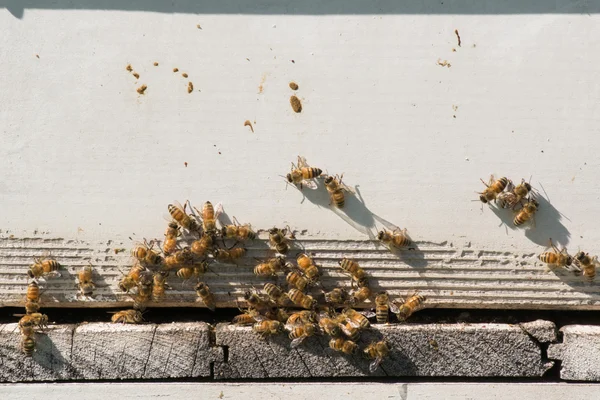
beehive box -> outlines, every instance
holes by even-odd
[[[323,273],[323,288],[351,285],[336,263],[343,257],[356,259],[370,276],[373,291],[386,290],[395,300],[417,292],[427,297],[427,308],[597,310],[600,306],[598,285],[567,269],[548,272],[537,258],[552,238],[557,245],[596,254],[598,209],[595,182],[597,167],[594,107],[597,101],[590,67],[596,44],[585,40],[597,30],[595,6],[564,1],[545,8],[520,9],[518,5],[490,5],[471,10],[457,3],[415,6],[386,3],[379,9],[354,5],[241,5],[237,8],[181,4],[138,3],[100,10],[58,2],[52,9],[36,9],[25,2],[22,9],[13,5],[1,11],[3,60],[0,71],[5,78],[2,93],[4,135],[0,153],[2,205],[0,212],[0,306],[23,308],[28,269],[35,257],[50,255],[63,264],[60,277],[43,282],[43,308],[129,308],[132,298],[118,290],[117,284],[132,262],[128,249],[144,239],[162,241],[168,204],[188,199],[198,207],[206,200],[223,204],[226,215],[261,230],[289,225],[296,233],[291,256],[303,250],[313,254]],[[243,292],[265,283],[251,272],[259,260],[273,255],[264,232],[247,245],[248,255],[236,264],[213,264],[204,278],[215,294],[218,310],[244,306]],[[514,228],[512,211],[480,204],[478,196],[491,173],[518,182],[530,179],[541,203],[533,225]],[[342,211],[332,207],[326,189],[288,186],[284,177],[299,154],[329,175],[344,174],[344,182],[354,189]],[[165,299],[148,308],[199,307],[192,284],[173,278]],[[377,232],[391,223],[408,230],[416,245],[393,255],[375,239]],[[91,263],[98,286],[93,299],[77,298],[76,275],[78,269]],[[422,370],[395,368],[394,375],[426,374]],[[366,372],[353,364],[355,370],[341,370],[340,377]],[[78,328],[61,325],[57,332],[77,332]],[[54,373],[54,379],[85,376]],[[27,379],[51,379],[32,372]],[[193,368],[181,376],[201,376]],[[357,306],[373,309],[372,299]],[[15,335],[16,326],[6,325],[5,331]]]

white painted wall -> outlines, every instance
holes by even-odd
[[[136,1],[122,7],[116,2],[106,2],[107,10],[90,9],[89,1],[52,2],[54,9],[35,1],[7,2],[0,10],[0,172],[0,228],[17,236],[39,230],[55,236],[97,239],[163,236],[166,205],[176,199],[223,201],[227,212],[260,228],[284,222],[315,234],[341,238],[363,236],[331,211],[306,201],[280,178],[299,154],[331,173],[345,173],[346,183],[358,186],[370,211],[409,230],[416,240],[473,242],[476,246],[538,251],[550,236],[576,247],[592,251],[600,240],[598,194],[600,88],[597,71],[600,51],[600,19],[596,5],[566,0],[519,9],[519,2],[484,2],[471,10],[459,1],[413,6],[377,1],[377,8],[360,10],[359,2],[338,2],[331,5],[257,2],[255,7],[235,2],[203,8],[183,2]],[[544,187],[554,207],[570,219],[558,221],[550,206],[539,211],[536,230],[525,236],[523,231],[503,228],[494,212],[474,201],[483,179],[493,172],[519,180],[533,175],[533,186]],[[289,105],[291,79],[299,83],[304,112],[295,115]],[[188,73],[196,91],[188,95],[185,79],[171,71],[174,66]],[[124,68],[129,62],[141,76],[138,83]],[[142,83],[149,87],[142,97],[134,90]],[[438,59],[449,60],[451,69],[436,65]],[[253,134],[242,123],[256,120]],[[350,213],[359,220],[361,211],[350,206]],[[455,29],[461,33],[462,47],[457,47]]]

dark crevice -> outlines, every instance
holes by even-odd
[[[224,363],[228,363],[229,361],[229,346],[225,345],[223,345],[221,346],[223,353],[223,361]]]

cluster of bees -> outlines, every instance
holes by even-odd
[[[479,200],[483,203],[491,203],[493,200],[500,208],[516,210],[513,222],[514,226],[521,226],[530,221],[535,224],[534,216],[539,207],[538,201],[536,201],[532,186],[522,178],[520,185],[515,186],[511,180],[503,176],[497,180],[492,176],[487,184],[482,180],[486,188],[483,192],[478,192],[480,196]],[[538,259],[547,264],[547,269],[564,268],[568,268],[573,265],[577,267],[586,281],[591,282],[595,280],[596,270],[600,266],[597,256],[591,256],[587,253],[580,251],[573,256],[569,255],[566,248],[559,251],[550,238],[550,246],[551,250],[538,255]],[[520,206],[520,209],[515,209]]]

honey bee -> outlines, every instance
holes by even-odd
[[[217,206],[217,210],[215,213],[215,209],[210,201],[206,201],[203,205],[201,212],[194,207],[194,208],[201,216],[202,221],[202,225],[204,232],[210,235],[214,235],[217,232],[216,221],[218,217],[222,211],[222,207],[220,203]]]
[[[358,348],[358,345],[352,341],[341,338],[334,338],[330,340],[329,345],[330,348],[336,351],[342,352],[350,355],[354,354]]]
[[[139,264],[135,264],[130,270],[127,275],[122,278],[118,285],[123,292],[127,292],[136,286],[139,280],[141,273],[147,270],[146,267]]]
[[[26,313],[28,314],[37,313],[40,309],[40,304],[39,302],[27,300],[25,304]]]
[[[276,276],[277,272],[282,270],[285,266],[285,258],[281,257],[276,257],[265,261],[265,262],[258,264],[254,269],[254,274],[261,276]]]
[[[264,320],[259,322],[258,322],[253,325],[253,330],[264,338],[269,335],[274,335],[283,332],[283,325],[281,322],[273,320]]]
[[[33,313],[22,316],[18,323],[20,328],[35,327],[42,329],[46,328],[48,324],[48,319],[47,315],[39,313]]]
[[[539,255],[538,256],[539,260],[549,265],[547,266],[552,268],[559,267],[566,267],[571,265],[573,261],[573,257],[568,254],[566,248],[563,248],[560,252],[552,242],[550,238],[550,245],[553,251],[547,251]]]
[[[39,278],[43,276],[60,276],[60,273],[57,272],[61,265],[56,261],[52,259],[46,258],[34,258],[34,263],[27,272],[28,276],[33,279]]]
[[[580,250],[575,256],[575,260],[578,265],[583,271],[583,276],[587,281],[591,282],[595,280],[596,270],[597,267],[600,267],[600,263],[597,256],[590,257],[589,253],[585,253]]]
[[[246,253],[246,249],[242,247],[238,247],[228,250],[222,249],[218,249],[214,250],[213,254],[216,260],[220,262],[234,262],[239,259],[243,257]]]
[[[301,253],[297,258],[297,263],[299,268],[303,273],[306,278],[312,281],[318,281],[320,273],[318,269],[311,258],[307,254]]]
[[[312,296],[304,294],[301,290],[295,289],[289,289],[288,296],[293,303],[303,308],[308,309],[313,309],[317,304],[316,300]]]
[[[182,249],[177,251],[169,256],[165,257],[164,262],[164,267],[168,270],[179,268],[183,266],[192,264],[194,260],[194,255],[189,247],[185,247]]]
[[[351,308],[348,308],[343,311],[342,315],[346,318],[350,325],[360,329],[365,329],[370,327],[370,323],[367,317],[361,313]]]
[[[376,309],[376,319],[377,323],[382,324],[389,322],[389,310],[390,312],[389,295],[384,291],[378,293],[375,299]]]
[[[292,314],[288,317],[286,324],[292,326],[306,324],[315,322],[317,318],[316,314],[312,311],[306,310],[302,310],[304,311],[299,311]]]
[[[358,340],[360,336],[360,328],[357,327],[350,323],[350,322],[347,321],[340,324],[340,326],[341,330],[348,339],[354,342],[358,341]]]
[[[215,311],[216,307],[216,303],[215,302],[214,297],[208,286],[204,282],[199,282],[195,287],[196,292],[198,296],[198,300],[201,300],[206,306],[206,307],[212,311]]]
[[[513,208],[523,200],[531,192],[532,188],[530,184],[526,182],[522,179],[521,183],[515,187],[510,180],[505,192],[500,193],[497,197],[498,205],[502,208]]]
[[[369,371],[373,373],[375,372],[385,357],[386,358],[389,354],[390,350],[388,345],[386,341],[383,340],[378,342],[374,342],[370,344],[364,349],[364,353],[366,357],[370,359],[374,359],[374,361],[370,363],[369,367]]]
[[[246,291],[244,295],[244,298],[247,302],[249,306],[255,309],[264,309],[269,307],[269,303],[260,295],[254,291]]]
[[[124,310],[117,312],[115,312],[111,318],[112,323],[133,324],[138,324],[144,322],[142,312],[132,309],[130,310]]]
[[[78,273],[78,284],[80,295],[86,297],[90,297],[93,293],[96,286],[92,279],[92,273],[93,271],[91,266],[82,267]]]
[[[266,283],[264,286],[264,290],[272,301],[276,303],[275,304],[279,305],[285,303],[287,299],[287,294],[278,286],[272,283]]]
[[[521,209],[516,215],[513,222],[515,226],[521,226],[526,222],[530,220],[535,223],[534,219],[534,215],[537,210],[540,204],[532,197],[527,201]]]
[[[488,185],[482,179],[481,182],[487,187],[484,191],[479,193],[481,198],[479,198],[482,203],[487,203],[493,201],[495,202],[498,195],[505,189],[509,182],[508,178],[504,177],[497,180],[494,180],[493,174],[490,178]]]
[[[314,179],[321,175],[322,171],[320,168],[310,167],[306,161],[305,157],[298,156],[298,163],[297,167],[293,162],[292,165],[291,172],[286,175],[287,181],[296,185],[300,184],[302,188],[303,181],[308,180]]]
[[[194,274],[194,268],[191,266],[185,266],[178,269],[176,275],[180,278],[185,281],[190,279]]]
[[[234,216],[233,218],[233,224],[223,226],[221,230],[221,236],[228,239],[234,239],[239,241],[252,240],[256,239],[256,233],[251,229],[251,225],[247,224],[241,225]]]
[[[21,350],[24,354],[24,355],[31,358],[35,350],[35,341],[33,335],[29,336],[27,335],[23,335],[22,337],[21,346]]]
[[[154,266],[160,264],[162,261],[162,257],[156,252],[152,250],[153,246],[153,243],[149,244],[144,239],[144,243],[139,245],[135,247],[131,250],[131,255],[139,261],[144,264]]]
[[[309,285],[309,281],[303,276],[298,272],[294,271],[292,271],[287,274],[286,279],[289,285],[301,291],[305,290],[308,285]]]
[[[284,308],[275,308],[270,310],[266,313],[265,314],[268,318],[269,319],[277,320],[283,323],[284,323],[289,319],[290,315]]]
[[[319,325],[322,330],[330,336],[334,338],[340,336],[342,332],[340,326],[340,322],[335,319],[330,318],[326,313],[322,313],[318,320]]]
[[[26,302],[37,303],[39,303],[40,299],[40,295],[41,293],[38,285],[36,281],[32,280],[28,285],[26,295]]]
[[[168,272],[164,271],[159,271],[154,273],[153,278],[152,297],[153,301],[157,302],[163,299],[165,295],[166,288],[168,287],[166,280],[167,276],[168,276]]]
[[[407,299],[402,303],[398,305],[398,311],[396,315],[399,321],[402,322],[409,318],[413,313],[423,308],[423,304],[427,298],[424,296],[415,294]]]
[[[348,292],[342,288],[334,288],[332,291],[325,293],[325,301],[333,306],[340,306],[346,304],[349,298]]]
[[[298,346],[307,338],[316,334],[318,330],[314,324],[310,323],[309,324],[305,324],[298,326],[285,326],[290,330],[289,337],[292,341],[290,345],[291,348],[294,348]]]
[[[177,248],[177,239],[180,233],[179,231],[179,227],[176,221],[171,221],[169,224],[167,229],[165,233],[165,237],[162,250],[165,255],[168,255],[174,252]]]
[[[367,278],[366,272],[361,268],[357,262],[346,258],[343,258],[339,263],[340,267],[345,271],[351,275],[354,281],[356,281],[359,286],[366,286]]]
[[[371,291],[369,287],[365,285],[366,286],[361,286],[352,292],[352,297],[351,295],[350,303],[351,305],[355,305],[362,302],[368,300],[371,295]],[[360,283],[365,283],[366,281],[364,280]]]
[[[344,192],[352,192],[354,191],[342,183],[343,175],[342,176],[338,176],[334,177],[330,176],[327,176],[324,181],[325,186],[330,195],[330,205],[332,204],[336,207],[340,209],[344,207],[345,203],[345,196]]]
[[[257,322],[255,318],[255,316],[259,314],[251,310],[247,310],[247,311],[234,317],[232,320],[232,323],[241,326],[251,325]]]
[[[152,297],[154,284],[154,276],[152,272],[148,271],[144,271],[141,275],[137,285],[137,292],[134,297],[134,301],[133,308],[137,310],[144,311],[146,307],[146,303],[150,301]]]
[[[409,236],[408,236],[406,228],[401,230],[398,228],[393,231],[389,231],[385,229],[379,232],[377,238],[385,245],[389,248],[400,248],[410,246],[412,242]]]
[[[172,218],[183,228],[189,231],[198,231],[199,227],[196,221],[187,214],[185,210],[185,205],[183,208],[180,203],[174,201],[174,204],[168,204],[168,210]]]
[[[272,247],[279,253],[285,255],[289,250],[289,240],[286,235],[291,231],[288,226],[283,230],[275,227],[269,230],[269,241]],[[293,238],[293,235],[290,235],[290,238]]]
[[[206,255],[208,251],[212,250],[213,244],[213,237],[205,233],[200,239],[192,242],[191,247],[191,252],[196,256],[200,257]]]

